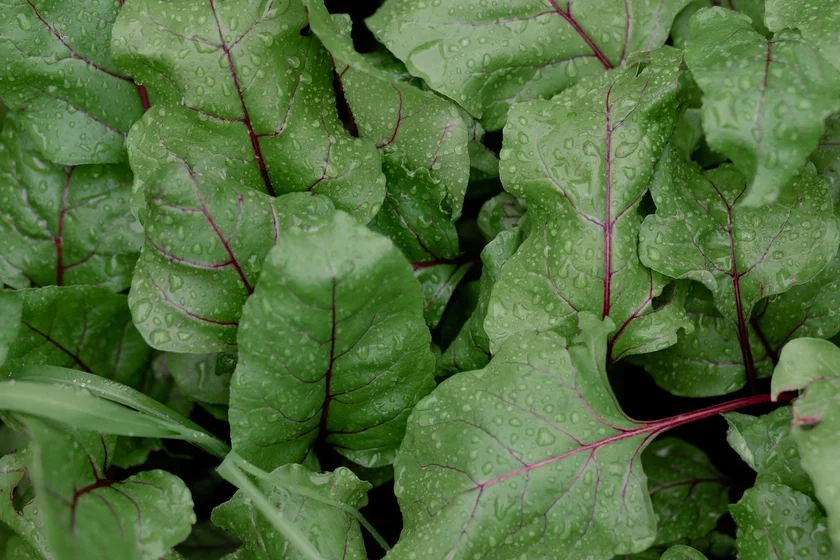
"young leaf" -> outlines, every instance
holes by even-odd
[[[826,133],[810,156],[810,160],[815,166],[818,173],[826,179],[830,186],[830,192],[836,205],[840,200],[840,115],[834,115],[826,120]]]
[[[114,28],[114,55],[116,64],[159,92],[160,102],[133,130],[128,143],[133,169],[138,178],[138,189],[162,163],[182,159],[199,174],[217,173],[231,184],[250,187],[270,195],[302,191],[328,196],[336,205],[366,222],[379,210],[385,190],[379,157],[372,143],[353,138],[338,119],[332,87],[332,72],[328,54],[309,32],[304,4],[296,0],[280,5],[273,2],[228,2],[194,0],[179,4],[161,3],[154,0],[137,0],[126,4]]]
[[[778,32],[784,29],[797,29],[801,34],[803,39],[816,46],[822,56],[840,70],[840,35],[838,31],[840,27],[840,5],[831,0],[803,0],[796,2],[792,2],[785,0],[766,0],[766,22],[771,31]]]
[[[6,291],[0,291],[0,317],[2,317],[2,321],[0,321],[0,367],[4,364],[8,355],[10,347],[14,344],[18,334],[22,314],[23,302],[17,293]]]
[[[519,101],[550,96],[574,84],[582,77],[620,66],[631,52],[656,49],[664,44],[674,17],[691,0],[666,0],[659,2],[605,0],[582,2],[574,0],[524,1],[512,8],[506,4],[487,7],[482,0],[470,0],[460,3],[450,0],[438,4],[400,0],[388,0],[366,23],[380,41],[433,89],[453,99],[479,119],[487,130],[499,130],[505,124],[508,107]]]
[[[834,557],[825,524],[825,519],[817,504],[806,495],[781,484],[761,483],[746,491],[739,503],[729,506],[738,528],[736,543],[740,560],[766,560],[770,558],[786,559],[805,558],[817,560],[828,560]]]
[[[476,223],[489,244],[500,233],[522,224],[525,218],[527,210],[527,203],[505,192],[491,198],[482,205]]]
[[[233,347],[243,303],[251,293],[268,250],[276,243],[279,231],[291,224],[304,225],[316,217],[328,214],[333,209],[329,199],[296,193],[274,198],[244,186],[238,186],[211,173],[199,174],[183,163],[173,163],[165,166],[147,181],[145,189],[148,206],[146,210],[146,239],[143,252],[135,270],[129,300],[135,324],[149,344],[158,349],[173,352],[205,353]]]
[[[114,438],[77,430],[42,419],[27,417],[23,419],[33,443],[28,471],[36,491],[35,505],[42,510],[43,523],[51,554],[57,560],[100,557],[103,551],[116,558],[135,560],[158,558],[188,535],[195,518],[191,496],[185,484],[175,476],[162,471],[145,471],[121,481],[111,480],[106,477],[113,451]]]
[[[793,404],[793,437],[799,449],[802,466],[813,481],[816,495],[827,512],[830,534],[835,547],[840,549],[840,481],[836,466],[840,457],[840,447],[836,436],[840,427],[840,363],[840,348],[828,341],[804,338],[791,341],[783,350],[772,381],[772,393],[775,399],[781,393],[801,389],[805,391]]]
[[[671,547],[661,556],[661,560],[707,560],[707,557],[703,554],[695,549],[684,545],[676,545]]]
[[[529,237],[505,267],[493,289],[485,324],[492,352],[511,334],[525,330],[553,330],[564,336],[573,336],[577,329],[576,315],[583,310],[611,318],[618,327],[610,342],[609,359],[657,350],[675,343],[677,329],[690,327],[678,305],[654,306],[654,300],[665,286],[665,278],[643,267],[635,250],[642,217],[639,208],[657,158],[675,125],[681,54],[671,49],[662,49],[640,59],[623,70],[581,85],[549,101],[538,101],[514,106],[505,133],[505,148],[502,154],[501,177],[508,192],[527,201],[530,227]]]
[[[763,416],[755,417],[735,412],[724,415],[729,426],[727,440],[732,447],[757,474],[757,481],[782,484],[810,496],[814,495],[813,484],[801,465],[799,452],[791,432],[792,411],[790,407],[784,407]]]
[[[307,231],[294,227],[281,232],[277,246],[269,253],[253,296],[246,301],[239,337],[239,359],[231,385],[230,420],[234,450],[260,467],[302,461],[312,446],[329,445],[346,457],[366,467],[390,465],[404,433],[406,419],[414,404],[433,388],[434,359],[429,349],[430,337],[422,317],[421,295],[408,262],[387,238],[370,231],[341,211]],[[277,338],[287,341],[278,348]]]
[[[765,6],[765,0],[728,0],[724,2],[720,0],[694,0],[675,17],[671,30],[671,36],[674,46],[683,48],[691,36],[690,27],[690,22],[694,14],[706,7],[718,6],[743,13],[751,18],[753,27],[765,36],[768,32],[764,22]]]
[[[686,48],[686,62],[703,92],[703,122],[707,140],[711,148],[728,156],[747,178],[749,187],[741,200],[742,205],[755,207],[774,202],[817,145],[823,133],[825,119],[840,108],[840,73],[819,55],[815,48],[801,39],[797,32],[782,31],[769,41],[752,28],[748,16],[719,8],[701,10],[691,19],[691,39]]]
[[[50,285],[102,285],[116,292],[126,289],[142,242],[142,229],[129,211],[132,174],[126,165],[60,167],[46,162],[24,131],[21,119],[17,114],[10,114],[5,120],[0,142],[0,245],[4,264],[0,265],[0,281],[16,288]]]
[[[290,519],[323,558],[367,559],[358,521],[346,512],[322,501],[297,493],[295,489],[303,489],[317,497],[357,509],[367,504],[367,491],[371,486],[355,477],[347,468],[341,468],[329,473],[313,473],[301,465],[289,464],[276,469],[265,478],[256,482],[257,487],[281,514]],[[255,507],[249,498],[240,489],[231,499],[213,510],[212,519],[216,525],[236,535],[244,544],[238,558],[251,560],[294,559],[308,558],[287,541]]]
[[[229,401],[230,383],[236,361],[236,354],[225,353],[200,355],[192,354],[173,354],[166,354],[167,369],[179,387],[193,399],[202,403],[227,406]]]
[[[840,239],[837,219],[833,216],[827,186],[808,164],[782,188],[776,201],[758,209],[737,204],[749,186],[744,178],[733,166],[724,166],[704,173],[693,163],[687,162],[673,150],[668,150],[661,159],[650,188],[657,207],[656,214],[645,218],[639,238],[639,253],[645,265],[672,278],[690,278],[701,282],[712,292],[715,304],[724,317],[735,324],[748,383],[752,387],[758,374],[751,346],[748,326],[753,307],[762,298],[781,293],[798,283],[809,282],[819,273],[836,253]]]
[[[16,534],[23,538],[30,548],[45,553],[48,547],[43,531],[43,517],[34,501],[30,499],[18,506],[19,497],[30,497],[31,483],[27,469],[31,454],[31,450],[27,448],[0,458],[0,490],[3,498],[0,502],[0,530],[7,527]],[[2,540],[0,542],[0,553],[4,551]],[[4,559],[8,557],[0,555]]]
[[[9,347],[8,357],[0,370],[0,374],[20,371],[24,366],[47,365],[77,369],[132,386],[139,384],[151,355],[151,351],[134,328],[126,302],[126,296],[112,293],[107,289],[88,286],[50,287],[31,290],[20,290],[10,297],[19,297],[22,302],[22,317],[16,337]]]
[[[136,86],[130,78],[118,72],[111,60],[111,31],[121,5],[120,0],[104,0],[97,2],[70,2],[43,0],[12,0],[6,4],[0,23],[0,57],[4,62],[0,74],[0,96],[5,104],[20,114],[22,126],[47,159],[63,165],[117,163],[125,160],[124,143],[127,131],[149,105],[145,90]]]
[[[690,444],[678,439],[670,437],[655,441],[642,453],[642,464],[648,479],[648,487],[657,521],[658,532],[655,543],[659,544],[673,542],[686,538],[701,538],[714,529],[719,518],[727,512],[729,503],[728,491],[729,482],[712,464],[704,452]]]

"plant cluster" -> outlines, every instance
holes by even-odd
[[[826,559],[840,555],[840,378],[840,310],[840,4],[835,0],[390,0],[369,5],[314,0],[6,0],[0,13],[0,280],[0,558],[11,560],[112,560],[449,559]]]

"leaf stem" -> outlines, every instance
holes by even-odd
[[[658,420],[642,422],[644,426],[637,431],[658,433],[713,416],[745,408],[773,402],[770,394],[760,394],[724,402],[719,404]],[[781,395],[777,402],[786,402],[794,398],[794,394]]]

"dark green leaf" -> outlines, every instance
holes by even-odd
[[[661,560],[707,560],[707,557],[703,554],[695,549],[684,545],[677,545],[670,548],[661,556]]]
[[[492,241],[500,232],[511,229],[516,226],[523,225],[527,210],[527,205],[524,200],[515,197],[505,192],[491,198],[482,205],[477,221],[478,226],[488,243]]]
[[[233,373],[232,369],[225,371],[226,367],[225,362],[237,355],[227,353],[198,355],[194,354],[168,354],[166,358],[169,372],[182,390],[193,399],[203,403],[227,406],[229,400],[230,382]]]
[[[828,182],[830,186],[830,190],[835,204],[840,202],[840,115],[835,115],[826,120],[826,133],[820,141],[815,150],[810,157],[811,161],[815,166],[819,174],[823,176]]]

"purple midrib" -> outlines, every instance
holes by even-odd
[[[561,16],[585,42],[599,61],[603,65],[605,69],[612,69],[613,65],[591,38],[571,14],[571,10],[565,11],[561,9],[555,0],[548,0],[551,6],[557,14]]]

